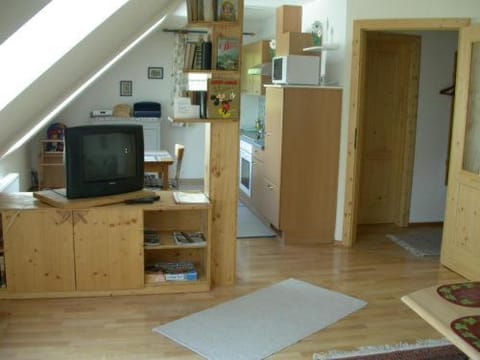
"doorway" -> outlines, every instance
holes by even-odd
[[[462,27],[469,24],[469,19],[427,20],[410,20],[375,20],[371,21],[365,20],[354,22],[354,45],[352,61],[351,103],[349,127],[349,139],[347,165],[347,176],[346,197],[344,221],[344,245],[349,246],[355,245],[357,225],[363,221],[361,206],[365,206],[361,201],[362,196],[361,183],[362,174],[370,178],[372,174],[368,169],[367,162],[363,159],[362,144],[362,132],[365,128],[364,115],[367,104],[366,91],[368,83],[367,72],[367,47],[369,35],[373,32],[404,31],[446,30],[457,31]],[[411,182],[407,179],[412,176],[409,166],[413,169],[414,142],[409,154],[408,149],[408,134],[414,127],[401,134],[406,134],[406,138],[400,142],[407,145],[405,155],[396,159],[400,162],[396,165],[401,171],[401,176],[405,177],[401,183],[404,189],[392,194],[398,207],[391,211],[393,222],[402,226],[408,225],[409,217]],[[408,194],[404,193],[407,188]]]

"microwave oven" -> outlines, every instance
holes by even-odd
[[[319,85],[320,63],[320,56],[289,55],[277,56],[272,59],[272,84],[298,85]]]

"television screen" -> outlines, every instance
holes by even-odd
[[[67,128],[65,134],[66,194],[68,198],[76,198],[109,195],[139,190],[143,188],[144,174],[144,163],[143,129],[141,125],[96,125]]]

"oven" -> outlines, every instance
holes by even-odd
[[[240,140],[240,158],[239,181],[239,185],[240,189],[243,193],[249,197],[251,197],[252,189],[252,184],[253,152],[253,145],[245,141]]]

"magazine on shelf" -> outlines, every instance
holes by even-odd
[[[240,46],[240,39],[233,37],[219,37],[217,41],[217,56],[216,69],[219,70],[237,71],[239,68]]]
[[[190,192],[174,191],[173,194],[174,201],[179,204],[206,204],[210,203],[208,198],[204,193],[200,192]]]
[[[145,270],[147,274],[149,274],[152,279],[154,274],[158,275],[157,276],[157,281],[162,281],[162,273],[165,281],[194,281],[198,280],[198,275],[195,267],[192,262],[157,262],[146,266]]]
[[[174,239],[176,244],[182,246],[187,246],[202,247],[206,245],[206,241],[203,233],[201,232],[175,232],[173,233]]]
[[[208,93],[207,98],[208,102],[207,107],[207,117],[214,119],[227,119],[231,118],[235,119],[239,116],[240,94],[240,89],[239,80],[233,78],[229,79],[225,78],[213,78],[208,81]]]

